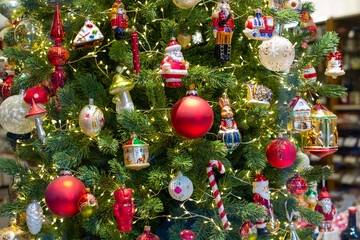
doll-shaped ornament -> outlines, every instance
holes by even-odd
[[[114,31],[116,40],[120,40],[124,38],[125,32],[128,26],[128,19],[125,8],[124,4],[120,1],[115,1],[115,2],[112,6],[111,13],[110,11],[111,17],[111,24],[112,28]]]
[[[212,16],[212,22],[213,34],[215,38],[215,52],[216,56],[220,62],[224,64],[230,60],[231,46],[232,35],[234,30],[234,20],[232,12],[231,14],[230,1],[228,0],[217,0],[217,6]]]
[[[219,101],[219,104],[221,108],[221,116],[222,118],[220,128],[218,135],[218,140],[221,140],[226,146],[227,147],[230,154],[237,148],[241,141],[241,135],[238,130],[237,125],[233,117],[234,115],[232,110],[230,106],[230,100],[225,92],[222,97]]]
[[[331,198],[328,192],[327,191],[326,187],[323,187],[322,191],[319,193],[318,198],[318,203],[315,208],[315,212],[316,211],[320,213],[324,216],[324,219],[319,227],[319,231],[322,232],[331,232],[335,230],[331,227],[331,223],[336,213],[335,209],[332,203]]]
[[[127,187],[126,189],[124,184],[121,189],[117,190],[114,192],[114,196],[116,201],[114,204],[113,209],[113,213],[116,219],[117,224],[120,232],[128,232],[132,230],[132,227],[133,217],[135,214],[135,209],[133,201],[131,200],[132,196],[132,189],[128,188]]]

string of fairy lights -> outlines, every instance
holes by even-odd
[[[219,231],[223,228],[213,218],[192,212],[186,208],[187,201],[199,204],[206,203],[210,198],[212,202],[212,208],[216,211],[216,207],[213,196],[199,188],[203,193],[200,199],[196,200],[191,198],[182,203],[180,207],[184,212],[181,216],[161,215],[153,217],[135,217],[134,224],[142,219],[147,221],[159,218],[166,218],[168,221],[175,220],[195,218],[202,218],[204,225],[208,223],[213,224]],[[95,47],[93,51],[78,59],[70,61],[68,64],[75,73],[77,70],[73,64],[89,58],[93,58],[98,69],[109,79],[109,66],[97,60],[99,54],[108,52],[106,48],[113,44],[116,40],[106,39],[107,43],[100,47]],[[45,121],[48,129],[52,128],[54,130],[47,134],[47,138],[52,139],[52,132],[61,131],[67,131],[68,136],[72,130],[75,133],[80,133],[75,120],[67,120],[65,123],[60,120],[51,119],[48,115]],[[261,133],[261,135],[240,144],[257,144],[258,149],[263,148],[260,139],[264,137],[269,138],[277,137],[279,131],[271,128],[265,123],[275,121],[275,112],[270,110],[266,116],[261,120],[263,124],[267,129]],[[139,40],[139,44],[143,51],[150,58],[157,54],[163,54],[159,48],[161,42],[156,42],[154,46],[152,47],[146,37],[151,34],[152,29],[145,25],[143,25],[143,32],[137,31],[143,40]],[[28,169],[28,173],[31,181],[35,181],[39,176],[41,179],[48,178],[52,180],[58,177],[55,173],[59,171],[60,167],[55,164],[50,167],[43,165],[39,165],[37,170]],[[249,62],[239,55],[240,64],[232,64],[215,69],[211,72],[230,72],[233,76],[237,68],[242,68],[248,66]],[[47,39],[43,39],[39,48],[41,51],[31,51],[31,54],[37,55],[41,58],[46,59],[48,50],[52,47],[53,43]],[[229,168],[228,171],[233,179],[247,185],[252,185],[251,180],[251,171],[247,171],[245,178],[239,178],[236,174],[240,171]],[[152,3],[148,1],[143,2],[137,1],[142,7],[127,12],[135,15],[130,20],[134,25],[137,21],[138,13],[144,9],[148,9]],[[242,107],[246,105],[247,99],[241,98],[238,94],[238,100],[233,101],[231,105],[236,106],[235,112],[243,111],[247,116],[249,109]],[[276,73],[268,77],[274,78],[275,76],[284,89],[291,91],[292,87],[287,85],[285,78],[285,74]],[[153,111],[164,111],[163,119],[169,123],[168,114],[172,108],[154,108],[152,107],[148,110],[136,110],[140,112],[149,113]],[[70,20],[75,21],[79,18],[85,19],[86,16],[79,14],[73,10],[69,10],[63,19],[66,21]],[[232,193],[231,188],[223,187],[220,191],[223,199],[231,196],[241,200],[242,198]],[[277,200],[281,193],[286,197],[288,195],[283,191],[281,191],[286,189],[285,185],[280,189],[272,189],[271,196]],[[110,8],[105,11],[94,13],[94,15],[103,14],[102,20],[97,22],[99,25],[109,20]],[[103,188],[99,186],[93,186],[94,190],[101,192],[100,197],[104,196],[105,192],[109,192],[111,197],[113,194],[113,190]],[[256,49],[250,41],[248,44],[249,49],[254,52],[254,58],[257,62],[257,66],[262,66],[256,53]],[[57,229],[59,228],[54,225],[65,220],[61,217],[53,216],[50,225]],[[161,188],[158,192],[154,192],[150,187],[146,196],[150,198],[157,196],[165,188]],[[197,5],[204,7],[206,11],[209,11],[208,3],[216,3],[216,1],[210,0],[207,1],[203,0]],[[235,18],[240,18],[254,10],[249,6],[247,12],[241,15],[234,12]],[[152,22],[162,21],[166,20],[163,7],[161,8],[162,18],[152,20]],[[167,134],[175,135],[170,124],[168,124]],[[26,202],[26,197],[22,192],[19,198],[20,202]],[[159,139],[159,136],[154,136],[146,141],[154,142]],[[148,126],[157,120],[152,116],[147,122]],[[249,77],[245,77],[253,83],[257,83],[257,79]],[[31,144],[26,144],[20,140],[16,140],[22,146],[31,146]],[[323,85],[318,81],[314,89],[317,90]],[[105,107],[105,111],[115,113],[114,109]],[[243,83],[236,80],[234,84],[246,87]],[[45,197],[41,201],[44,208],[48,211],[45,202]],[[89,141],[98,141],[99,137],[93,138],[89,137]],[[244,37],[240,34],[237,41],[242,41]],[[296,139],[290,136],[290,142],[296,142]],[[108,220],[111,225],[116,225],[112,220]],[[289,223],[283,222],[284,226],[287,227]],[[125,71],[129,74],[130,72],[125,66]],[[37,34],[44,35],[43,30]],[[312,59],[309,64],[313,63],[315,59]],[[211,102],[212,107],[217,103]],[[247,123],[246,116],[243,123]],[[299,68],[298,72],[299,76],[301,72]],[[274,105],[279,103],[275,100]],[[129,44],[125,39],[125,44]],[[302,89],[304,93],[307,89]],[[112,179],[117,179],[113,175]],[[145,190],[145,186],[140,187]],[[70,117],[74,114],[69,113]],[[109,197],[108,202],[112,201]],[[279,235],[276,232],[274,236]],[[304,52],[301,57],[305,56]],[[209,37],[206,41],[210,41]],[[175,151],[179,151],[178,147]],[[172,173],[171,177],[175,177]],[[213,215],[217,216],[217,212]],[[33,151],[36,148],[32,147]],[[206,187],[209,189],[210,185]],[[315,95],[317,96],[316,90]]]

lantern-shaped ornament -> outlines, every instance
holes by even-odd
[[[94,137],[100,134],[101,130],[104,125],[104,117],[103,113],[94,103],[93,99],[89,99],[89,104],[84,107],[83,108],[80,112],[79,117],[79,124],[82,131],[87,135],[91,137]]]
[[[250,107],[258,104],[263,105],[269,106],[273,95],[272,90],[262,85],[258,84],[253,84],[250,82],[248,82],[244,84],[248,87],[247,96],[247,101],[248,99],[247,106],[249,106]]]
[[[335,79],[339,76],[345,75],[345,71],[343,70],[342,57],[340,52],[335,48],[336,49],[332,52],[328,54],[328,62],[327,67],[325,73],[325,75],[333,77]]]
[[[129,141],[123,145],[124,157],[125,167],[129,169],[138,170],[149,167],[150,166],[149,159],[149,152],[148,147],[150,146],[146,143],[142,141],[137,138],[136,134],[133,134],[131,137],[130,141]]]
[[[114,76],[112,85],[110,87],[109,92],[114,95],[115,95],[112,102],[116,104],[116,110],[118,114],[121,114],[123,109],[125,109],[129,111],[133,111],[134,109],[134,105],[129,91],[134,88],[134,83],[128,78],[124,76],[120,73],[119,73]],[[119,71],[122,72],[122,70]]]
[[[338,150],[338,141],[337,120],[337,116],[330,111],[317,101],[316,105],[313,108],[311,113],[312,115],[312,129],[302,134],[302,141],[303,151],[317,156],[322,157],[333,153]]]
[[[221,116],[222,118],[219,132],[217,138],[223,142],[226,146],[227,147],[230,154],[237,148],[241,141],[241,136],[238,129],[237,130],[237,125],[234,119],[233,118],[233,112],[230,106],[230,99],[228,98],[226,93],[224,93],[222,97],[219,101],[219,104],[222,110],[221,111]]]
[[[312,121],[311,120],[311,107],[308,102],[304,99],[297,95],[294,99],[293,98],[289,104],[289,108],[292,110],[293,116],[293,120],[289,124],[289,128],[292,130],[296,132],[302,132],[310,130]]]
[[[274,21],[273,17],[269,16],[266,16],[262,17],[261,15],[261,11],[260,9],[256,9],[255,17],[253,16],[249,16],[245,24],[245,30],[243,30],[243,32],[248,38],[258,40],[268,40],[273,37],[274,25]]]

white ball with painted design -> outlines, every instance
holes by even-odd
[[[172,179],[168,187],[169,193],[173,199],[180,201],[184,201],[190,198],[193,192],[193,184],[191,180],[187,177],[182,175],[181,171],[179,171],[179,175]]]

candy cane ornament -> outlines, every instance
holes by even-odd
[[[214,166],[217,166],[221,174],[225,174],[225,169],[223,165],[220,161],[216,160],[210,160],[210,162],[207,166],[207,173],[212,189],[217,205],[218,210],[225,230],[230,228],[230,227],[224,208],[219,191],[218,192],[218,187],[214,176],[213,169]]]

